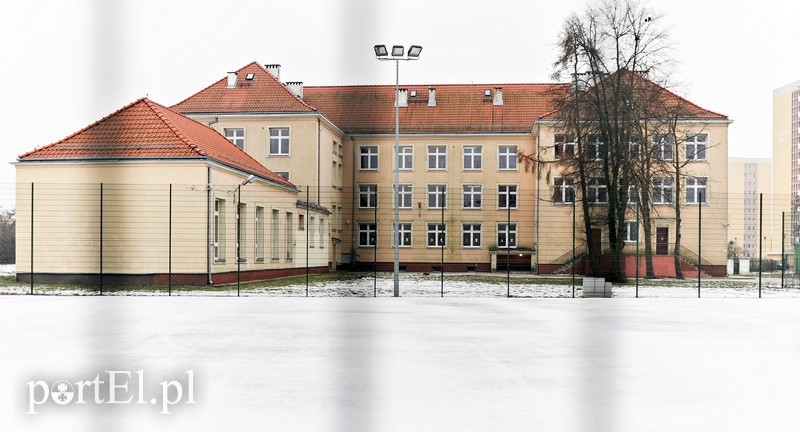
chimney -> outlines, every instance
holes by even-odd
[[[429,107],[433,107],[436,106],[436,89],[432,87],[429,88],[428,105]]]
[[[234,88],[236,87],[238,75],[237,72],[228,72],[227,75],[227,88]]]
[[[503,104],[503,99],[502,88],[500,87],[495,87],[494,92],[493,105],[498,106],[502,106]]]
[[[400,89],[398,90],[397,99],[397,106],[402,107],[407,107],[408,105],[408,90],[406,89]]]
[[[303,82],[286,82],[287,87],[294,93],[301,98],[303,98]]]
[[[266,70],[277,79],[280,80],[280,64],[268,64],[270,65],[265,65]]]

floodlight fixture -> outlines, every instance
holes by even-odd
[[[413,59],[419,58],[419,56],[422,50],[422,47],[418,45],[411,45],[411,46],[408,51],[408,57],[411,58],[415,58]]]
[[[384,57],[388,56],[388,52],[386,46],[384,45],[375,45],[374,47],[375,55],[378,57]]]
[[[402,45],[394,45],[392,48],[392,57],[403,57],[405,49]]]

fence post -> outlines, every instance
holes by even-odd
[[[636,237],[636,264],[635,269],[636,273],[635,278],[635,298],[638,298],[639,284],[639,269],[640,265],[639,246],[639,228],[640,223],[639,210],[639,205],[638,190],[635,204],[636,220],[636,230],[637,228]]]
[[[572,203],[573,204],[572,227],[572,289],[572,298],[575,298],[575,268],[576,262],[575,258],[576,234],[576,203],[574,199]],[[539,204],[537,202],[537,207]],[[537,254],[538,256],[538,249]]]
[[[510,232],[511,234],[510,225],[511,214],[510,197],[510,190],[506,199],[507,209],[507,224],[506,228],[507,264],[507,298],[510,298]]]
[[[311,226],[310,221],[310,197],[309,186],[307,186],[306,207],[306,228],[306,266],[305,271],[306,275],[306,297],[310,296],[309,295],[309,252],[310,230]]]
[[[375,189],[376,192],[374,206],[374,223],[375,227],[374,236],[375,236],[373,253],[373,283],[374,297],[377,297],[377,260],[378,238],[378,208],[379,186],[376,186]],[[367,242],[369,242],[369,239],[367,235]]]
[[[698,298],[702,297],[701,296],[701,284],[702,262],[702,203],[703,201],[702,192],[699,192],[697,197],[698,213],[698,263],[697,267],[698,277],[697,285],[698,291]]]
[[[103,248],[104,244],[103,231],[103,221],[104,189],[104,184],[100,182],[100,249],[100,255],[99,259],[100,267],[100,295],[103,295],[104,282],[103,265]]]
[[[443,297],[444,291],[444,251],[446,239],[447,239],[446,234],[445,216],[446,196],[446,189],[443,189],[441,196],[441,225],[442,231],[441,235],[444,236],[440,245],[441,252],[440,273],[440,285],[441,297]],[[442,186],[445,188],[447,186]]]
[[[241,185],[239,185],[237,189],[237,201],[235,209],[236,213],[236,251],[237,273],[237,297],[241,296],[240,295],[240,278],[241,256],[241,240],[240,236],[241,230],[241,211],[240,207],[241,203]],[[288,244],[288,238],[287,241]]]
[[[782,226],[781,227],[781,288],[785,288],[785,266],[786,262],[785,257],[785,212],[782,212],[781,215]]]
[[[35,197],[34,188],[34,182],[31,182],[31,201],[30,208],[31,212],[30,221],[31,225],[30,232],[30,273],[30,294],[33,295],[34,293],[34,195]]]
[[[762,281],[763,259],[763,198],[763,193],[760,193],[759,196],[759,255],[759,267],[758,290],[759,298],[763,297],[762,296]]]
[[[169,228],[168,251],[168,295],[171,296],[172,282],[172,225],[173,187],[172,183],[170,183],[169,188]]]

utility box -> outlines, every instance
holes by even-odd
[[[583,297],[588,298],[594,298],[611,297],[612,284],[609,282],[605,282],[605,278],[600,278],[584,277],[582,287],[583,293]]]

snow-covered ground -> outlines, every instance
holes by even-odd
[[[8,296],[0,298],[0,406],[3,431],[58,430],[62,431],[223,430],[338,431],[713,431],[800,430],[800,368],[800,300],[791,299],[573,299],[291,298],[206,298]],[[160,415],[150,405],[50,405],[35,415],[27,415],[27,381],[91,377],[105,370],[140,370],[152,376],[178,377],[185,369],[194,369],[196,404],[175,406],[171,415]]]
[[[0,276],[6,276],[15,274],[15,265],[13,264],[0,264]]]
[[[307,290],[310,297],[371,297],[376,294],[380,297],[392,296],[393,290],[393,281],[391,273],[378,273],[374,280],[372,274],[364,273],[361,278],[312,282]],[[446,274],[444,281],[444,297],[505,297],[509,291],[505,277],[500,274],[470,273],[466,274]],[[559,283],[553,283],[553,277],[539,278],[526,273],[514,273],[510,281],[510,294],[514,297],[553,298],[572,298],[572,289],[569,278],[561,277]],[[758,283],[755,277],[737,277],[733,278],[710,278],[701,280],[701,297],[744,298],[758,297]],[[642,281],[638,293],[639,297],[669,297],[688,298],[697,297],[697,285],[695,280],[676,281],[672,278],[653,281]],[[442,290],[442,284],[438,274],[401,273],[401,295],[413,297],[440,297]],[[285,284],[272,282],[263,288],[245,286],[240,293],[245,296],[306,296],[306,285],[295,278]],[[800,288],[792,287],[780,288],[780,278],[770,277],[762,281],[762,297],[785,297],[800,298]],[[35,287],[35,293],[53,295],[97,295],[97,291],[65,286],[44,285]],[[236,296],[236,287],[231,285],[214,289],[199,288],[172,292],[177,296]],[[166,296],[168,292],[165,287],[161,291],[118,289],[103,294],[107,295],[150,296]],[[615,285],[612,290],[612,297],[636,297],[636,287],[631,281],[625,285]],[[0,294],[28,294],[31,286],[22,283],[0,286]],[[579,278],[574,296],[583,297]]]

